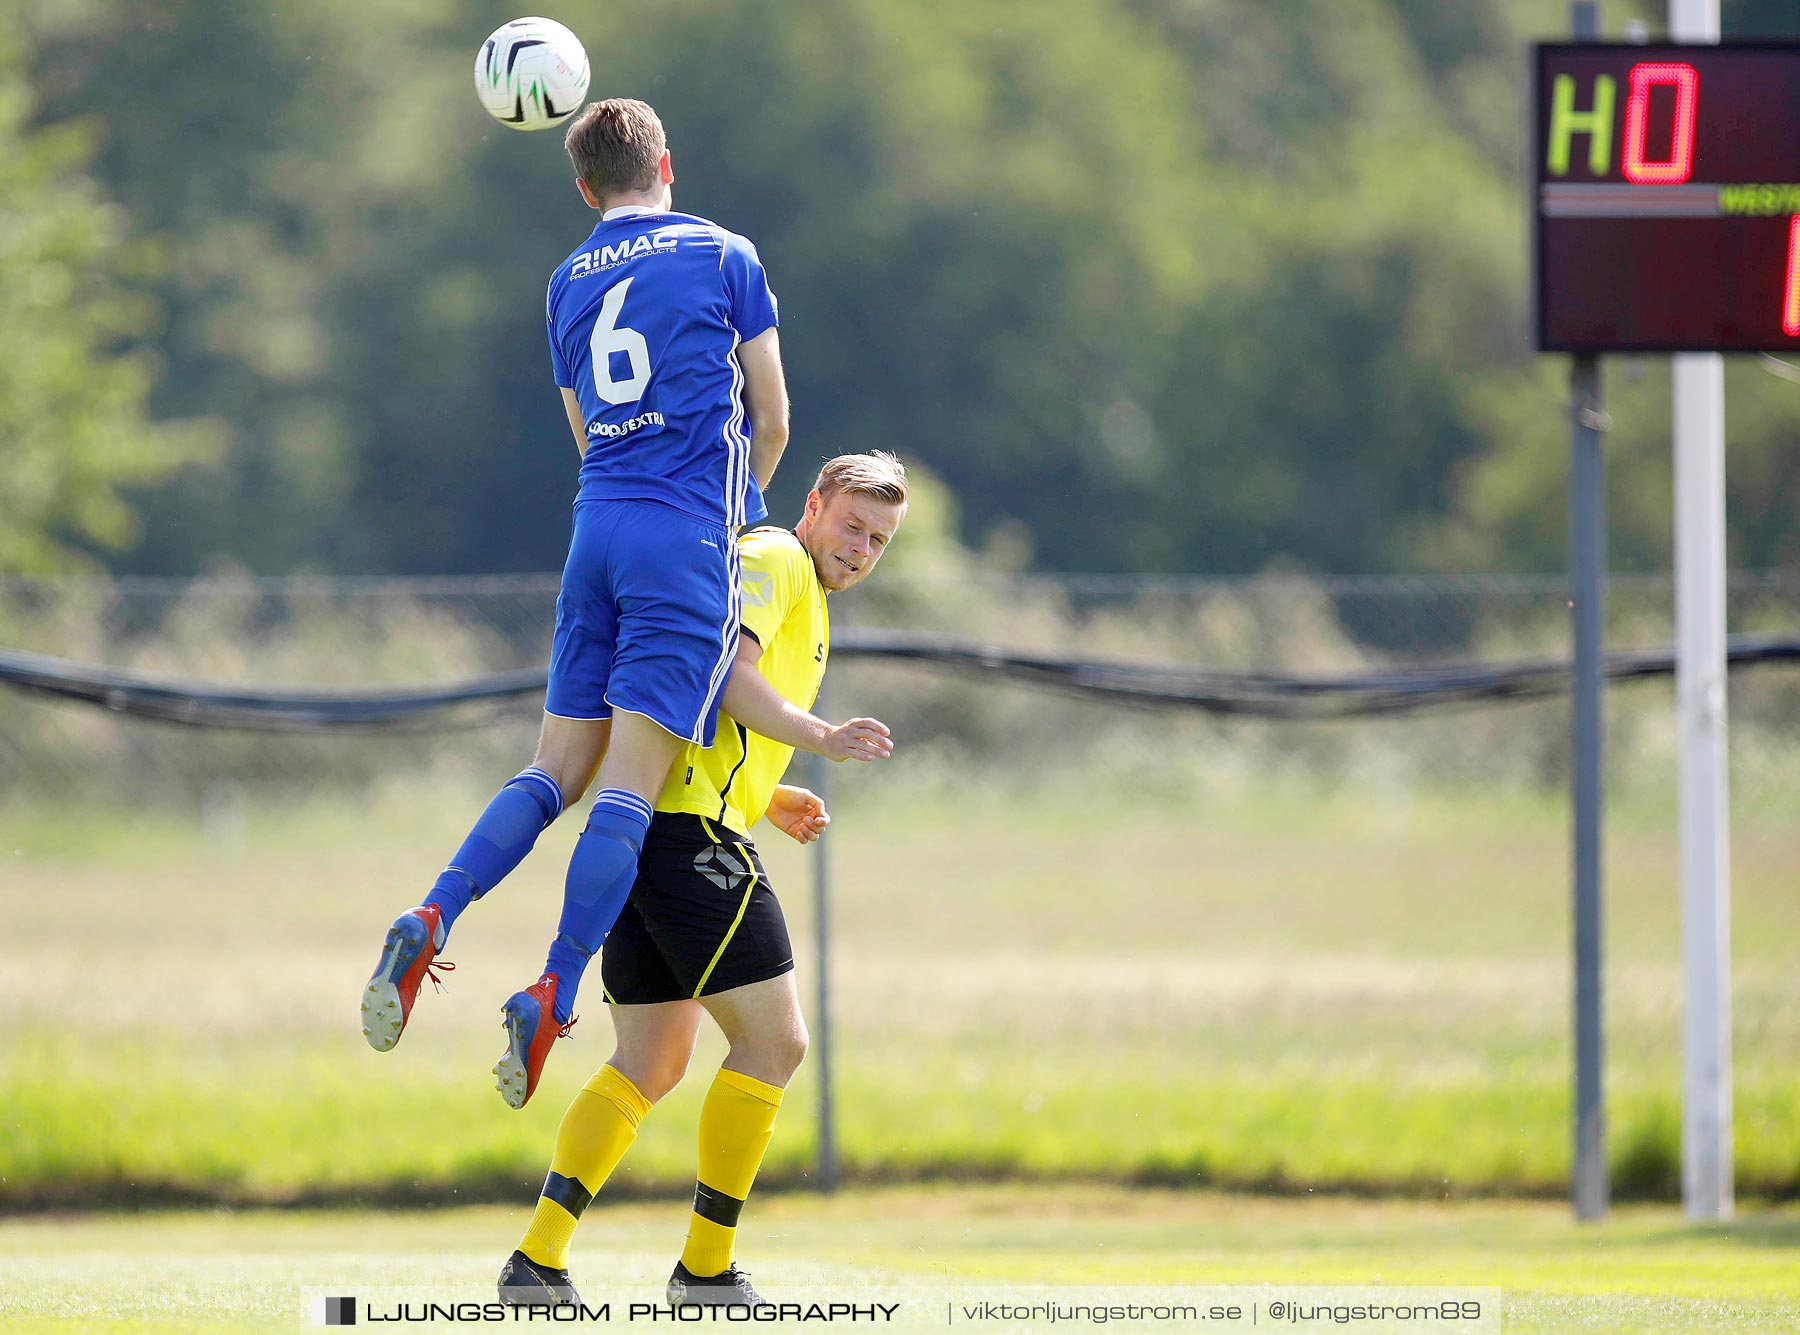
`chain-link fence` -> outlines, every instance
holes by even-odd
[[[1289,722],[1134,707],[862,657],[837,663],[827,680],[829,712],[881,716],[899,743],[890,763],[831,769],[834,960],[845,1161],[851,1172],[1091,1172],[1154,1180],[1555,1189],[1566,1169],[1569,995],[1568,709],[1562,699],[1433,710],[1398,718]],[[1566,583],[1529,577],[1214,580],[1036,576],[877,579],[833,602],[834,630],[933,631],[1082,657],[1326,675],[1387,667],[1567,654]],[[460,580],[0,580],[0,645],[210,682],[346,687],[443,683],[544,661],[556,583],[551,576]],[[206,839],[291,801],[397,792],[443,808],[442,829],[400,858],[423,888],[486,793],[529,758],[538,701],[456,710],[399,733],[263,734],[178,727],[0,690],[0,815],[29,855],[35,812],[147,810]],[[1608,690],[1607,1013],[1615,1170],[1627,1190],[1672,1192],[1680,1096],[1674,689],[1666,678]],[[1776,663],[1735,673],[1730,692],[1739,1164],[1753,1189],[1800,1190],[1800,810],[1800,671]],[[1666,577],[1613,577],[1608,592],[1608,648],[1644,650],[1673,640],[1673,598]],[[1734,575],[1727,622],[1733,632],[1800,632],[1800,570]],[[807,855],[761,840],[810,970]],[[35,928],[55,956],[55,922]]]
[[[1149,792],[1191,800],[1275,784],[1395,793],[1459,790],[1560,793],[1568,761],[1566,710],[1560,703],[1463,706],[1439,715],[1312,724],[1215,719],[1179,711],[1125,709],[1023,686],[971,681],[910,664],[840,663],[830,687],[842,710],[879,712],[903,740],[902,759],[864,789],[885,796],[916,788]],[[836,627],[955,632],[1015,647],[1129,660],[1326,674],[1386,666],[1566,653],[1568,619],[1563,581],[1530,577],[1213,580],[1055,577],[887,581],[838,601]],[[431,683],[527,666],[544,660],[555,597],[554,576],[439,579],[0,580],[0,644],[207,682],[347,687]],[[183,729],[0,692],[0,796],[190,804],[221,793],[281,796],[423,774],[483,781],[530,748],[535,701],[500,710],[466,709],[395,734],[318,736]],[[1733,810],[1745,826],[1791,819],[1800,772],[1800,677],[1779,665],[1738,673],[1731,694]],[[1613,688],[1608,716],[1609,793],[1614,803],[1668,805],[1676,755],[1671,691],[1667,682]],[[1672,639],[1672,588],[1662,577],[1614,577],[1608,595],[1609,648],[1645,648]],[[1800,624],[1800,571],[1734,576],[1727,615],[1733,631],[1790,631]]]
[[[846,709],[877,711],[895,725],[907,748],[884,784],[1088,785],[1097,780],[1177,792],[1247,781],[1553,789],[1564,781],[1568,762],[1566,710],[1561,703],[1470,705],[1404,719],[1305,723],[1232,719],[1076,700],[1033,686],[970,680],[926,666],[865,660],[838,663],[830,687]],[[1330,676],[1379,668],[1567,655],[1567,586],[1542,576],[1206,579],[1085,576],[888,580],[837,600],[835,629],[945,632],[1016,648],[1100,659]],[[90,664],[102,663],[195,682],[318,688],[428,685],[541,664],[546,659],[557,584],[550,575],[437,579],[0,579],[0,644]],[[0,795],[190,803],[222,788],[273,795],[420,773],[483,776],[530,747],[538,702],[464,708],[380,735],[256,734],[170,727],[0,691]],[[1733,794],[1741,812],[1780,815],[1794,794],[1800,678],[1780,664],[1737,673],[1731,699]],[[1609,721],[1610,790],[1616,800],[1671,791],[1675,745],[1667,681],[1613,688]],[[1608,594],[1608,649],[1663,647],[1673,640],[1673,589],[1664,577],[1614,576]],[[1755,572],[1731,579],[1728,618],[1734,633],[1800,628],[1800,572]]]

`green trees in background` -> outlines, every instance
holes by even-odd
[[[120,489],[160,478],[183,460],[201,457],[207,443],[203,432],[148,420],[146,398],[155,370],[148,356],[121,351],[122,343],[153,328],[154,308],[140,286],[152,256],[128,239],[128,220],[85,173],[93,137],[81,125],[28,129],[34,99],[26,74],[26,47],[13,24],[0,15],[0,571],[40,571],[68,563],[73,542],[115,548],[131,542],[138,532]]]
[[[676,159],[676,202],[756,238],[779,293],[795,409],[795,439],[771,501],[778,518],[795,508],[818,458],[849,448],[890,447],[945,479],[971,545],[1029,546],[1040,566],[1244,572],[1278,560],[1322,570],[1556,568],[1563,561],[1564,369],[1529,352],[1523,137],[1524,41],[1567,28],[1561,3],[1161,0],[783,0],[782,5],[624,0],[556,11],[589,45],[597,95],[642,95],[664,114]],[[504,14],[470,1],[246,7],[219,0],[32,0],[44,120],[90,114],[108,130],[93,172],[171,259],[153,290],[167,311],[151,405],[159,419],[210,418],[226,440],[216,461],[135,493],[143,533],[116,565],[184,572],[223,556],[257,569],[444,571],[554,567],[561,559],[576,459],[549,376],[540,304],[545,277],[593,222],[573,192],[558,136],[513,134],[483,117],[467,85],[475,45]],[[1800,557],[1792,481],[1800,466],[1800,389],[1741,363],[1732,373],[1733,560],[1755,565]],[[1654,360],[1611,372],[1614,552],[1628,564],[1662,564],[1669,548],[1666,370]]]

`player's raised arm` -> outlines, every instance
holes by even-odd
[[[870,761],[888,758],[894,748],[887,725],[873,718],[856,718],[835,726],[782,697],[756,667],[763,650],[755,637],[740,634],[736,658],[722,698],[722,710],[750,730],[779,743],[805,750],[838,762],[850,759]]]
[[[789,439],[789,405],[776,328],[772,326],[737,347],[735,354],[744,377],[743,398],[751,429],[750,459],[752,472],[759,486],[766,489]]]

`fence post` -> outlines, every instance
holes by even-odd
[[[839,1182],[834,1118],[829,943],[830,837],[821,839],[813,848],[816,993],[812,1031],[811,1051],[818,1080],[817,1151],[814,1176],[818,1191],[833,1192]],[[832,762],[820,756],[813,757],[813,787],[829,809],[828,794]],[[826,684],[822,683],[813,711],[826,719],[831,717]]]
[[[1673,356],[1673,422],[1676,493],[1676,568],[1678,641],[1676,683],[1680,739],[1679,804],[1683,978],[1682,1195],[1687,1216],[1699,1220],[1728,1220],[1734,1211],[1730,955],[1730,864],[1728,807],[1724,416],[1725,394],[1721,354],[1689,353]],[[1719,42],[1721,33],[1719,0],[1669,0],[1671,38],[1686,42]]]

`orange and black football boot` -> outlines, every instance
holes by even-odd
[[[503,1027],[507,1030],[508,1048],[493,1068],[497,1089],[508,1104],[515,1109],[523,1108],[535,1090],[550,1047],[558,1037],[566,1037],[576,1022],[576,1016],[560,1025],[554,1017],[554,1001],[559,981],[556,974],[547,972],[533,985],[509,998],[502,1008]]]
[[[388,932],[378,966],[364,989],[361,1006],[362,1032],[372,1048],[384,1052],[393,1049],[403,1033],[423,981],[429,976],[435,985],[442,986],[437,971],[452,971],[454,964],[436,959],[447,938],[438,906],[429,903],[409,910],[394,921]]]

